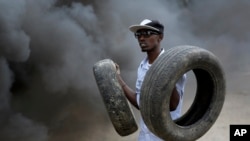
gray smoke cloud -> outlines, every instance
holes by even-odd
[[[0,141],[7,141],[77,141],[81,140],[86,141],[110,140],[110,134],[107,130],[111,125],[95,82],[92,70],[93,64],[104,58],[111,58],[119,64],[125,80],[133,88],[135,81],[137,65],[144,56],[140,51],[132,33],[128,31],[128,26],[139,22],[145,18],[161,20],[165,27],[165,38],[162,44],[165,49],[175,46],[186,44],[199,46],[213,52],[221,61],[226,72],[226,76],[230,80],[236,72],[247,74],[250,68],[248,53],[249,53],[249,28],[250,20],[248,16],[250,1],[219,0],[200,1],[196,0],[183,1],[161,0],[126,1],[108,0],[104,2],[85,0],[44,0],[40,1],[30,0],[0,0]],[[229,88],[235,90],[237,86]]]

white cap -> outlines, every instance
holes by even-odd
[[[141,29],[148,29],[156,31],[160,33],[163,33],[164,27],[161,23],[158,22],[160,21],[153,20],[145,19],[138,25],[132,25],[129,27],[130,31],[135,32],[136,32]]]

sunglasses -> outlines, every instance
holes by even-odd
[[[135,34],[135,38],[137,38],[137,39],[141,37],[142,36],[146,38],[150,37],[152,35],[159,35],[159,33],[154,31],[149,30],[143,31],[135,32],[134,36]]]

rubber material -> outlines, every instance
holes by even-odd
[[[224,103],[226,86],[225,83],[224,73],[218,59],[210,52],[201,48],[193,46],[178,46],[170,49],[157,58],[148,71],[144,79],[141,90],[140,103],[140,109],[142,117],[149,130],[161,138],[168,141],[193,141],[199,138],[207,132],[215,122],[221,111]],[[174,121],[171,118],[169,108],[170,95],[177,81],[182,75],[191,70],[194,72],[197,82],[197,89],[195,98],[189,110],[180,118]]]
[[[94,64],[93,70],[96,81],[97,84],[107,110],[112,123],[115,129],[119,135],[124,136],[128,135],[135,132],[138,128],[130,105],[127,100],[121,87],[116,77],[116,70],[115,65],[113,61],[109,59],[104,59]]]

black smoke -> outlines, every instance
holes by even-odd
[[[218,1],[214,0],[201,1],[193,0],[176,2],[171,0],[122,1],[112,0],[103,1],[93,0],[44,0],[40,1],[34,0],[0,0],[0,141],[63,141],[118,140],[113,138],[116,134],[111,125],[95,83],[92,71],[93,64],[101,59],[110,58],[120,64],[122,74],[130,86],[134,88],[137,66],[144,54],[140,53],[137,42],[127,28],[132,24],[138,23],[145,18],[161,20],[165,27],[165,36],[162,46],[166,49],[174,46],[186,44],[199,46],[213,52],[220,59],[228,79],[233,78],[235,73],[241,73],[248,77],[250,67],[248,54],[250,50],[249,46],[250,30],[248,26],[250,22],[248,14],[250,2],[246,1],[222,0]],[[235,85],[229,89],[238,89]]]

